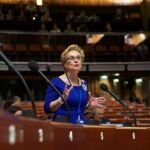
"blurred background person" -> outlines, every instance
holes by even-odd
[[[12,100],[8,100],[5,102],[3,107],[5,111],[9,112],[10,113],[15,115],[20,116],[22,115],[21,102],[22,101],[20,97],[18,96],[14,96]]]

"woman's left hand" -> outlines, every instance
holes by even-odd
[[[93,97],[91,94],[91,92],[87,93],[89,94],[89,104],[92,106],[96,106],[103,107],[105,104],[107,99],[104,97]]]

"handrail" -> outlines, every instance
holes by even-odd
[[[127,69],[129,70],[127,71],[132,71],[133,68],[135,70],[133,71],[138,71],[139,73],[139,70],[150,71],[150,61],[146,61],[148,62],[84,62],[83,67],[84,65],[86,69],[84,70],[84,69],[80,71],[90,71],[91,70],[87,70],[87,68],[92,67],[92,65],[96,66],[94,65],[101,66],[102,68],[101,70],[100,68],[96,71],[100,70],[98,71],[103,71],[103,68],[104,68],[106,69],[104,70],[105,72],[107,68],[107,71],[112,71],[112,69],[111,67],[108,67],[113,65],[116,66],[116,67],[113,68],[116,69],[117,66],[122,66],[124,69],[124,70],[121,71],[125,71],[125,69]],[[63,65],[59,62],[38,62],[39,66],[42,71],[47,71],[48,67],[49,66],[51,70],[52,71],[56,71],[52,69],[53,67],[57,66],[61,66]],[[28,64],[28,62],[12,62],[12,63],[18,71],[29,71]],[[8,67],[3,63],[5,62],[0,61],[0,71],[7,71],[8,69]],[[59,67],[61,72],[62,70],[63,72],[63,66],[62,69]],[[110,68],[111,70],[109,70]]]

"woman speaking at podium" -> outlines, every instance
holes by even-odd
[[[80,79],[78,75],[83,63],[85,55],[83,49],[79,46],[75,44],[72,45],[68,46],[61,54],[61,61],[65,70],[63,74],[57,77],[54,77],[51,81],[51,82],[58,90],[62,95],[61,97],[49,84],[46,93],[44,105],[44,109],[46,113],[54,113],[54,120],[57,120],[58,116],[67,117],[68,113],[66,107],[66,103],[69,109],[70,117],[69,123],[84,123],[84,112],[86,105],[103,107],[105,103],[106,99],[105,97],[93,97],[89,91],[88,90],[88,85],[86,80]]]

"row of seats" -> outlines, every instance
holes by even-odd
[[[41,61],[56,61],[56,58],[57,57],[52,57],[55,58],[54,60],[50,59],[51,57],[55,55],[56,51],[54,51],[54,47],[51,45],[45,45],[33,44],[29,45],[23,44],[16,44],[15,46],[12,44],[4,44],[3,46],[3,50],[7,55],[9,58],[10,59],[14,61],[26,61],[30,59],[33,59]]]
[[[17,44],[13,45],[13,44],[6,43],[4,44],[3,45],[3,50],[6,51],[12,51],[23,52],[27,52],[28,50],[32,51],[36,51],[38,52],[43,51],[47,52],[50,51],[54,51],[54,45],[48,44],[29,44],[31,45],[25,44]],[[104,45],[99,45],[95,47],[92,47],[92,45],[88,45],[88,44],[84,46],[85,50],[85,51],[93,53],[94,51],[97,52],[102,52],[100,53],[107,52],[122,52],[124,53],[130,51],[128,52],[132,52],[132,49],[127,49],[126,45],[121,48],[120,49],[119,45],[112,45],[108,48]],[[65,49],[63,48],[67,48],[65,47],[67,46],[59,44],[61,45],[57,45],[55,50],[61,51]]]
[[[59,53],[63,51],[66,47],[67,45],[64,44],[64,45],[59,44],[55,46],[56,45],[44,44],[29,44],[31,45],[23,44],[14,44],[16,45],[10,44],[4,44],[3,47],[3,51],[10,55],[10,58],[16,60],[22,61],[26,61],[26,59],[35,56],[31,54],[36,54],[37,59],[41,59],[38,61],[57,61]],[[125,46],[121,48],[117,45],[111,45],[109,48],[109,50],[105,45],[101,45],[94,47],[88,44],[83,47],[85,51],[86,57],[87,55],[86,60],[89,61],[100,59],[103,59],[107,57],[109,58],[105,60],[111,61],[110,57],[113,58],[112,55],[117,57],[117,59],[122,59],[125,61],[127,61],[127,59],[131,59],[134,58],[135,60],[136,55],[137,55],[135,51],[132,51],[135,49],[126,49],[126,46]],[[17,56],[13,57],[13,53],[17,54],[15,55]],[[22,57],[25,56],[24,58]],[[27,58],[26,56],[27,54]],[[54,59],[51,59],[52,58]]]
[[[122,108],[122,107],[117,104],[117,106],[109,106],[105,108],[105,110],[104,115],[108,118],[114,123],[122,123],[126,121],[126,122],[130,122],[132,125],[134,121],[133,118],[133,116],[128,112]],[[137,120],[137,125],[140,126],[150,126],[150,107],[145,106],[142,104],[131,104],[136,106],[136,110],[135,112],[135,108],[131,108],[131,112],[132,110]],[[36,103],[37,117],[44,120],[50,118],[48,119],[52,118],[52,114],[45,114],[44,110],[43,109],[44,102],[42,101],[37,101]],[[24,110],[25,109],[27,108],[32,109],[32,104],[29,102],[22,102],[21,106]],[[143,123],[145,124],[142,124]]]
[[[43,101],[39,101],[35,103],[36,108],[37,118],[39,118],[43,120],[50,118],[49,119],[51,118],[51,114],[47,114],[45,113],[43,108],[44,108],[43,104],[44,106],[44,102]],[[28,102],[24,101],[26,102],[22,102],[20,107],[23,109],[28,109],[32,110],[32,103],[27,101]]]
[[[110,101],[112,100],[108,101],[107,106],[105,110],[105,113],[108,118],[110,118],[111,121],[115,123],[120,123],[125,121],[129,123],[133,123],[134,121],[134,119],[131,113],[129,112],[118,103],[120,102],[114,101]],[[150,107],[144,105],[146,104],[143,103],[139,104],[134,102],[126,101],[124,102],[125,104],[133,113],[134,114],[137,121],[137,126],[150,126]]]
[[[36,57],[41,61],[58,61],[59,56],[60,54],[68,45],[76,43],[80,45],[84,50],[86,55],[86,60],[84,61],[105,61],[103,62],[110,61],[139,61],[143,60],[143,58],[140,54],[140,49],[135,49],[137,48],[133,45],[126,44],[124,38],[125,34],[118,34],[120,35],[113,33],[107,34],[98,34],[100,33],[92,34],[86,33],[78,34],[72,33],[74,34],[64,34],[58,33],[60,34],[37,33],[29,32],[31,33],[19,32],[12,32],[8,33],[4,32],[5,33],[0,33],[0,39],[2,47],[2,50],[6,52],[9,56],[15,60],[22,61],[26,61],[27,58],[34,57],[36,52]],[[149,60],[150,56],[146,49],[143,53],[144,56],[145,54],[144,61]]]

